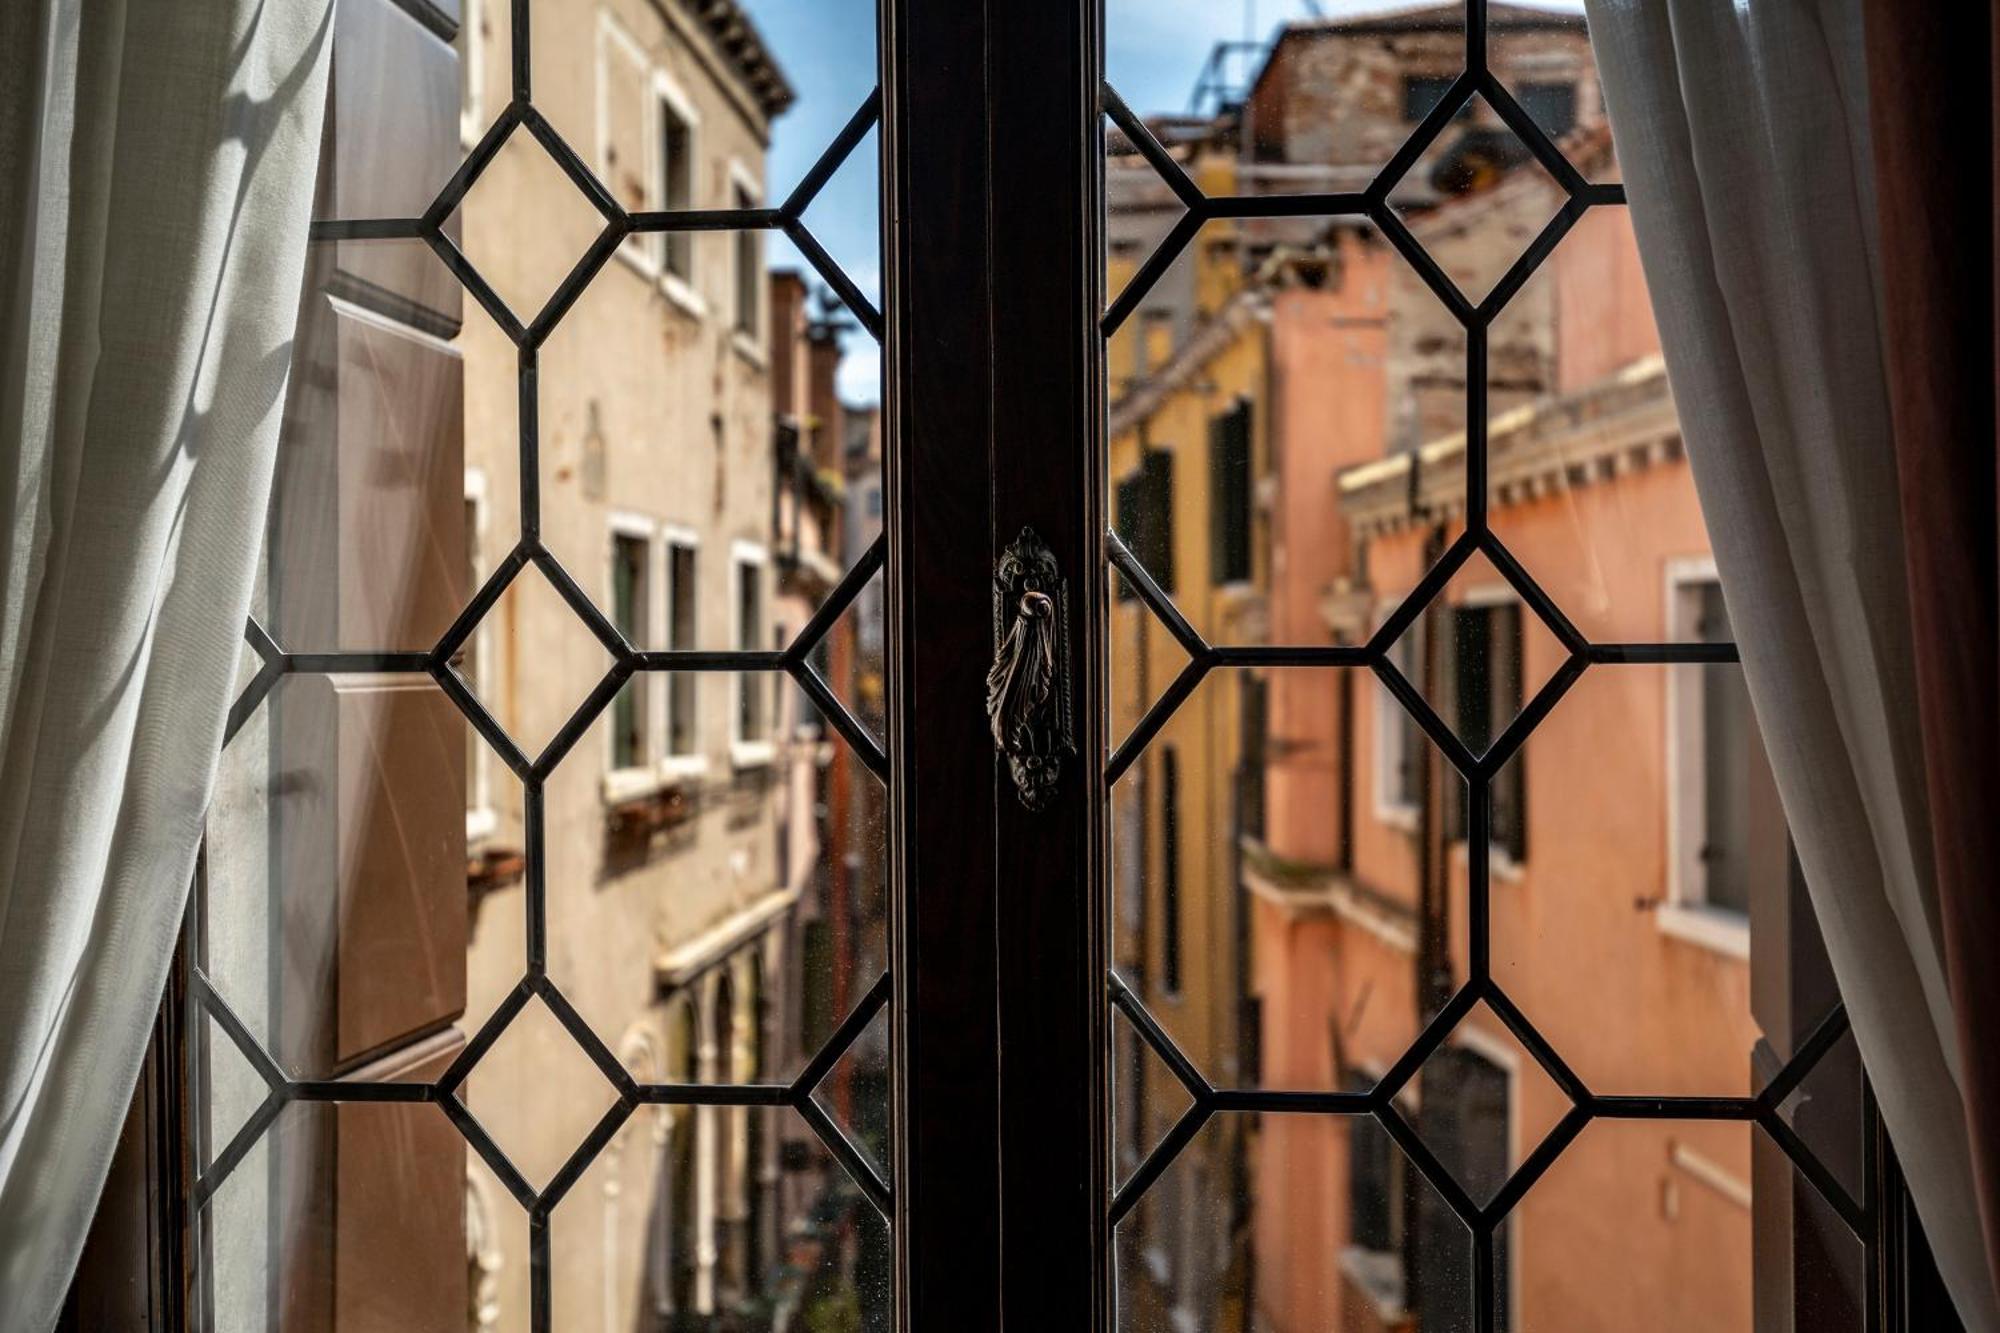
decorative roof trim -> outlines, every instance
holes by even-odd
[[[1672,462],[1683,456],[1680,427],[1659,355],[1640,359],[1611,377],[1569,395],[1528,404],[1494,418],[1489,427],[1488,464],[1494,506],[1518,504]],[[1339,503],[1360,537],[1377,536],[1464,515],[1466,437],[1461,431],[1433,441],[1414,451],[1347,468],[1334,479]]]
[[[1254,97],[1274,66],[1280,49],[1294,41],[1403,34],[1448,28],[1455,21],[1462,26],[1465,12],[1462,0],[1420,3],[1349,16],[1287,21],[1270,46],[1263,65],[1251,81],[1250,96]],[[1581,13],[1496,2],[1488,5],[1488,32],[1561,31],[1587,32]]]
[[[756,25],[736,0],[680,0],[680,5],[707,36],[713,46],[747,88],[756,107],[767,120],[777,118],[796,102],[796,93]]]
[[[1294,33],[1308,36],[1325,35],[1373,34],[1407,31],[1437,31],[1441,25],[1464,24],[1464,5],[1458,0],[1386,6],[1350,16],[1295,20],[1287,24],[1281,40]],[[1488,30],[1552,30],[1585,32],[1585,20],[1582,13],[1495,1],[1488,6]]]

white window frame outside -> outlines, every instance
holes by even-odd
[[[639,764],[622,767],[615,765],[615,738],[608,727],[605,734],[603,799],[612,804],[648,796],[663,785],[657,761],[664,749],[663,712],[657,700],[663,678],[658,673],[644,672],[633,675],[623,688],[637,691],[643,749]],[[644,585],[640,592],[644,602],[637,608],[641,619],[640,641],[632,645],[642,650],[650,647],[662,604],[660,568],[662,548],[658,522],[644,515],[615,510],[609,515],[605,549],[605,613],[616,623],[615,574],[619,538],[636,540],[644,544]]]
[[[668,72],[651,61],[643,45],[609,9],[599,9],[597,21],[595,111],[596,148],[594,166],[601,179],[610,179],[609,163],[611,112],[607,62],[614,47],[637,71],[641,88],[638,112],[644,155],[642,170],[644,205],[649,209],[665,208],[665,162],[661,110],[669,106],[686,125],[688,133],[690,207],[700,208],[700,118],[693,101]],[[665,263],[666,237],[663,233],[628,235],[615,252],[619,258],[693,319],[706,317],[706,305],[693,283],[699,232],[685,233],[690,249],[690,274],[685,278],[670,271]]]
[[[1363,1300],[1380,1312],[1372,1296],[1366,1294],[1362,1276],[1353,1263],[1352,1256],[1366,1254],[1388,1254],[1395,1258],[1399,1274],[1402,1270],[1401,1250],[1375,1251],[1355,1244],[1351,1240],[1336,1258],[1336,1263],[1363,1294]],[[1379,1083],[1387,1074],[1387,1066],[1375,1061],[1357,1059],[1346,1064],[1346,1072],[1365,1080],[1371,1085]],[[1421,1089],[1406,1083],[1392,1100],[1393,1106],[1407,1116],[1416,1116],[1421,1110]],[[1391,1178],[1384,1183],[1393,1197],[1397,1160],[1401,1161],[1401,1171],[1412,1172],[1417,1170],[1397,1148],[1391,1159]],[[1411,1225],[1411,1219],[1403,1213],[1401,1202],[1391,1197],[1392,1229],[1402,1229]],[[1346,1204],[1351,1214],[1353,1182],[1350,1175],[1346,1183]],[[1449,1041],[1459,1045],[1461,1030],[1455,1030]],[[1362,1121],[1348,1120],[1350,1127]]]
[[[666,208],[666,158],[661,109],[671,109],[687,127],[689,167],[689,208],[700,208],[701,119],[692,99],[664,68],[654,69],[649,107],[650,172],[652,177],[654,207]],[[699,273],[700,231],[683,232],[688,248],[688,275],[675,274],[664,261],[668,238],[664,233],[655,237],[657,244],[653,255],[662,291],[672,302],[697,320],[707,316],[707,304],[695,286],[695,275]]]
[[[499,818],[492,802],[490,747],[482,739],[472,748],[466,779],[468,802],[465,816],[467,843],[474,843],[496,832]],[[470,508],[473,530],[468,535],[473,578],[477,579],[486,562],[486,536],[490,511],[486,473],[478,466],[465,467],[463,502]],[[491,617],[485,617],[473,628],[469,642],[474,651],[474,670],[466,682],[475,695],[483,699],[491,699],[487,686],[490,665]]]
[[[484,13],[488,0],[463,0],[460,27],[460,84],[459,135],[462,149],[469,151],[489,128],[484,116]]]
[[[1702,1151],[1677,1140],[1672,1143],[1669,1154],[1669,1163],[1674,1169],[1747,1214],[1754,1208],[1751,1182]],[[1680,1217],[1678,1196],[1676,1192],[1665,1199],[1668,1220],[1677,1221]],[[1669,1186],[1678,1185],[1670,1177]]]
[[[769,590],[765,578],[769,563],[768,550],[760,544],[739,539],[731,543],[729,593],[732,648],[764,649],[763,634],[769,625],[759,626],[755,639],[746,639],[746,628],[742,619],[742,579],[746,567],[758,570],[760,610],[769,613]],[[731,761],[738,768],[768,765],[775,760],[776,745],[769,737],[747,738],[742,733],[743,691],[754,683],[762,684],[768,673],[734,672],[730,709]],[[765,721],[767,732],[773,724],[767,710]]]
[[[613,179],[610,164],[612,109],[610,103],[609,63],[614,49],[634,68],[641,90],[639,111],[642,134],[651,121],[654,72],[643,45],[610,10],[602,8],[597,11],[594,82],[594,114],[595,148],[593,168],[602,182]],[[617,256],[649,281],[658,281],[660,270],[657,236],[627,235],[616,251]],[[641,169],[644,206],[657,208],[661,190],[657,152],[648,136]]]
[[[669,648],[679,589],[674,585],[672,552],[678,547],[695,552],[696,613],[698,618],[701,603],[699,593],[701,543],[699,534],[690,528],[663,522],[659,528],[661,569],[661,645]],[[664,702],[660,711],[663,730],[660,750],[659,771],[663,782],[676,783],[705,775],[708,764],[707,755],[701,750],[699,735],[695,736],[693,749],[677,752],[672,749],[673,726],[672,719],[673,701],[672,678],[670,673],[663,685]]]
[[[1748,915],[1711,906],[1706,902],[1704,873],[1699,854],[1705,838],[1705,754],[1701,733],[1705,684],[1700,667],[1667,667],[1665,759],[1666,781],[1666,896],[1655,915],[1661,931],[1736,959],[1749,960],[1750,936]],[[1677,558],[1667,562],[1664,595],[1666,637],[1671,641],[1690,641],[1693,630],[1692,617],[1699,614],[1699,588],[1720,582],[1713,556]]]
[[[732,244],[730,316],[732,343],[738,353],[760,368],[766,365],[766,316],[762,298],[768,288],[763,276],[768,269],[768,256],[762,234],[756,235],[754,242],[757,250],[757,280],[753,286],[759,298],[752,306],[749,330],[740,327],[737,305],[743,285],[739,269],[741,258],[740,233],[732,233]],[[741,159],[731,156],[728,165],[728,177],[732,192],[729,207],[737,207],[735,192],[740,190],[751,207],[762,207],[765,199],[763,183]]]

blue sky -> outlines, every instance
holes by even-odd
[[[776,125],[768,170],[772,197],[783,198],[875,86],[874,0],[743,0],[799,96],[794,106]],[[1314,8],[1331,17],[1412,7],[1375,0],[1233,0],[1107,0],[1106,63],[1109,77],[1131,106],[1143,113],[1183,109],[1213,44],[1252,33],[1261,38],[1285,20],[1308,16]],[[864,292],[879,304],[881,280],[877,219],[877,139],[872,135],[860,145],[806,213],[806,224]],[[843,392],[853,401],[874,402],[879,394],[879,359],[871,339],[859,328],[847,337],[848,353],[841,371]],[[809,268],[784,238],[773,238],[769,257],[774,267]],[[1581,5],[1549,0],[1549,7],[1575,9]]]

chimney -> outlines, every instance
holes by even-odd
[[[807,335],[807,285],[799,273],[788,270],[773,272],[770,279],[770,365],[773,412],[778,416],[801,417],[807,408],[801,365],[801,351]]]
[[[845,439],[844,409],[838,396],[837,373],[841,357],[840,342],[832,329],[825,329],[811,337],[807,350],[809,385],[809,413],[814,425],[811,448],[812,461],[817,468],[837,471],[841,465],[840,453]]]

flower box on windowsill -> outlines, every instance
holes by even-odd
[[[607,805],[620,806],[644,800],[658,793],[664,785],[661,775],[652,766],[616,769],[606,772],[602,780],[602,796]]]
[[[768,767],[775,761],[776,747],[771,741],[736,741],[731,743],[731,764],[737,770]]]
[[[698,781],[707,775],[708,768],[707,756],[698,754],[678,754],[666,756],[659,760],[657,766],[660,783],[664,786],[677,787]]]
[[[654,781],[646,791],[629,794],[615,801],[606,796],[606,833],[622,838],[649,838],[656,833],[683,825],[698,809],[698,793],[692,793],[684,786]]]

